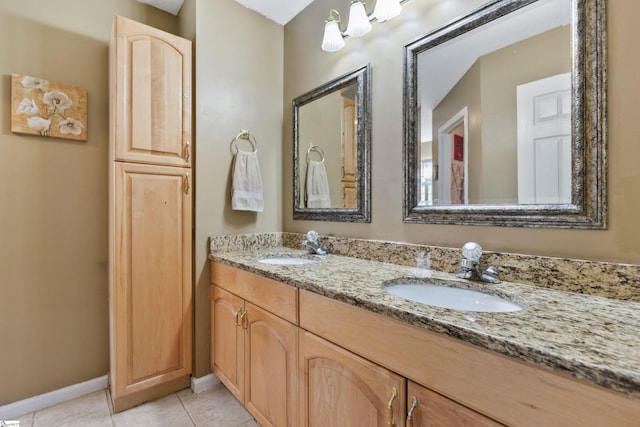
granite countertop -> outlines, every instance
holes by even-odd
[[[472,344],[614,390],[640,399],[640,303],[548,289],[536,286],[505,282],[494,284],[478,283],[456,278],[453,274],[426,270],[393,264],[336,255],[314,256],[320,262],[303,265],[274,265],[257,262],[261,258],[276,255],[307,255],[304,251],[283,247],[263,249],[212,253],[209,259],[227,264],[340,301],[397,319],[410,324],[453,337]],[[384,290],[383,283],[399,279],[414,278],[422,279],[426,274],[434,281],[456,282],[456,286],[489,292],[525,306],[521,311],[506,313],[463,312],[416,303],[393,295]]]

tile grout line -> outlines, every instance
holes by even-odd
[[[113,407],[110,395],[110,390],[108,387],[104,389],[106,399],[109,412],[109,416],[111,423],[111,427],[116,427],[115,422],[113,418],[114,413],[113,411]]]
[[[197,427],[197,425],[191,414],[185,405],[178,393],[176,392],[175,394],[182,407],[188,416],[191,421],[193,425],[193,426]]]

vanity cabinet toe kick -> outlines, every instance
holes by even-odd
[[[321,419],[325,425],[339,425],[351,416],[356,425],[393,426],[491,426],[502,425],[525,426],[610,426],[637,426],[640,419],[640,402],[626,395],[487,350],[407,323],[254,274],[222,263],[211,262],[212,295],[216,288],[230,287],[227,291],[270,313],[297,330],[297,337],[289,345],[290,357],[282,356],[285,352],[267,353],[279,355],[286,367],[295,353],[297,367],[286,368],[281,387],[272,387],[271,393],[280,390],[286,403],[283,410],[291,412],[288,423],[275,424],[263,421],[263,425],[309,426]],[[216,367],[214,343],[220,341],[215,335],[212,339],[212,369],[220,377]],[[212,334],[218,333],[214,325],[216,307],[212,303]],[[398,394],[391,399],[393,388]]]

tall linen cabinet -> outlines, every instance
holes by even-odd
[[[192,147],[191,89],[192,49],[190,41],[122,17],[115,16],[110,51],[110,129],[109,218],[110,366],[110,384],[114,410],[118,412],[188,386],[192,367],[193,303],[192,298],[192,191],[191,153]]]

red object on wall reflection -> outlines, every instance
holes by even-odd
[[[454,134],[454,160],[459,161],[463,161],[464,159],[464,137],[460,135]]]

